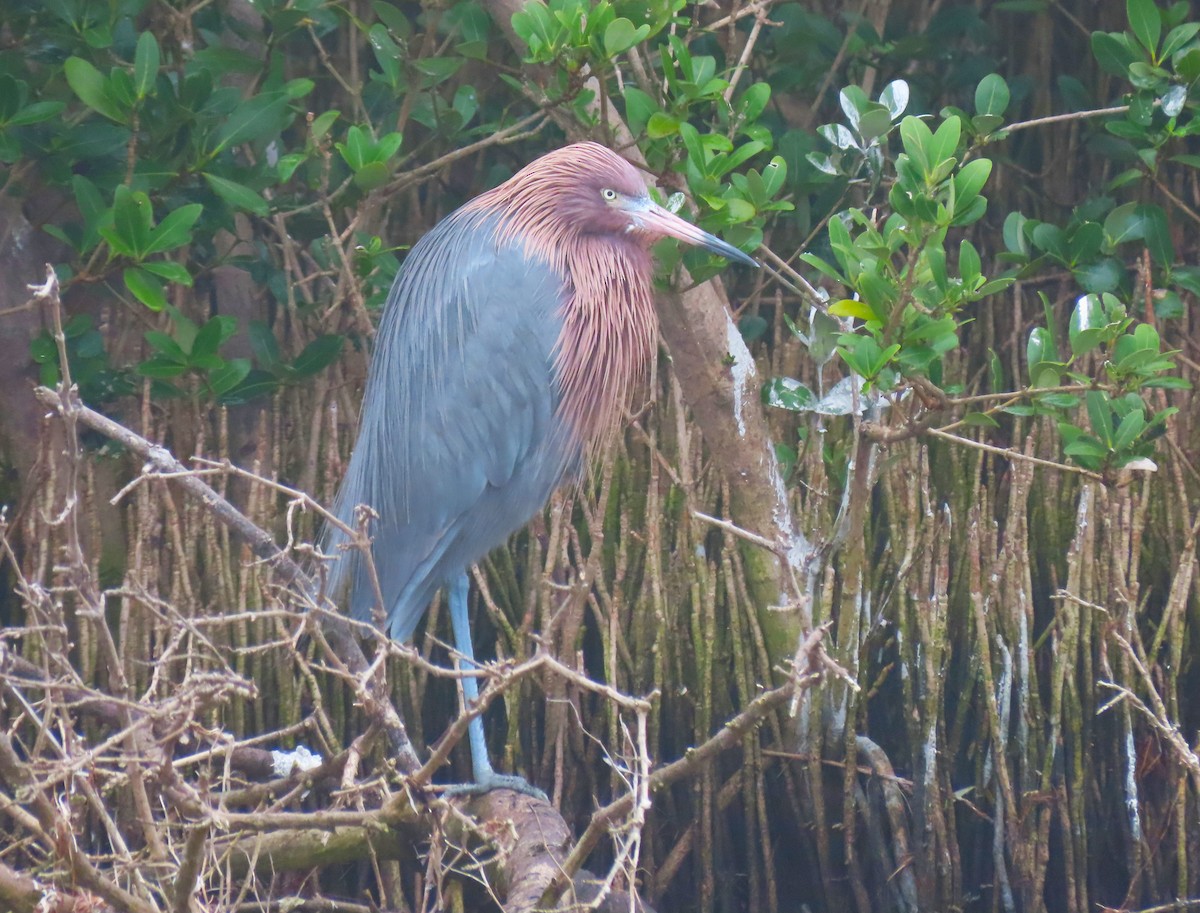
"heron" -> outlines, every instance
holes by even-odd
[[[370,546],[389,637],[408,641],[438,589],[446,588],[455,649],[463,668],[475,668],[467,605],[470,566],[528,522],[566,480],[578,478],[591,450],[615,429],[631,393],[644,378],[657,347],[651,244],[668,236],[748,265],[758,265],[750,256],[654,203],[637,168],[605,146],[587,141],[549,152],[441,220],[411,248],[392,285],[377,329],[355,444],[334,506],[337,517],[349,525],[359,504],[375,510]],[[345,536],[333,529],[324,538],[327,551],[344,547],[326,582],[331,594],[349,589],[350,614],[357,620],[370,621],[377,594],[362,554],[344,548]],[[496,773],[489,762],[481,719],[476,715],[468,729],[475,792],[504,787],[530,791],[523,778]],[[478,701],[477,679],[469,674],[460,680],[466,707]]]

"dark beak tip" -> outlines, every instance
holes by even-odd
[[[722,252],[727,260],[754,268],[761,268],[761,262],[740,250],[735,248],[730,252]]]

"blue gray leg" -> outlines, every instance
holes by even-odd
[[[519,776],[499,774],[494,771],[489,760],[481,715],[471,719],[468,732],[474,779],[475,783],[452,787],[448,792],[455,794],[481,794],[494,789],[507,788],[545,800],[545,794]],[[449,587],[449,608],[456,650],[461,656],[464,669],[478,668],[474,658],[468,615],[469,580],[468,575],[464,570]],[[478,700],[478,679],[474,676],[467,676],[461,679],[466,706],[471,709]]]

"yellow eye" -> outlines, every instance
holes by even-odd
[[[604,188],[601,192],[603,199],[608,202],[612,202],[616,200],[618,195],[617,195],[616,191],[610,188]]]

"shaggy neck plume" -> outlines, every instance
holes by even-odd
[[[565,280],[566,290],[561,310],[563,325],[555,350],[555,367],[561,394],[559,411],[584,447],[599,447],[618,426],[621,411],[646,376],[656,346],[657,324],[652,291],[653,263],[641,238],[633,234],[590,233],[586,221],[571,209],[570,201],[579,197],[580,156],[587,156],[590,173],[612,171],[613,184],[629,181],[628,165],[608,150],[590,143],[563,149],[561,162],[553,152],[526,168],[505,183],[468,203],[468,211],[499,215],[497,239],[500,244],[520,244],[531,255],[547,262]]]

